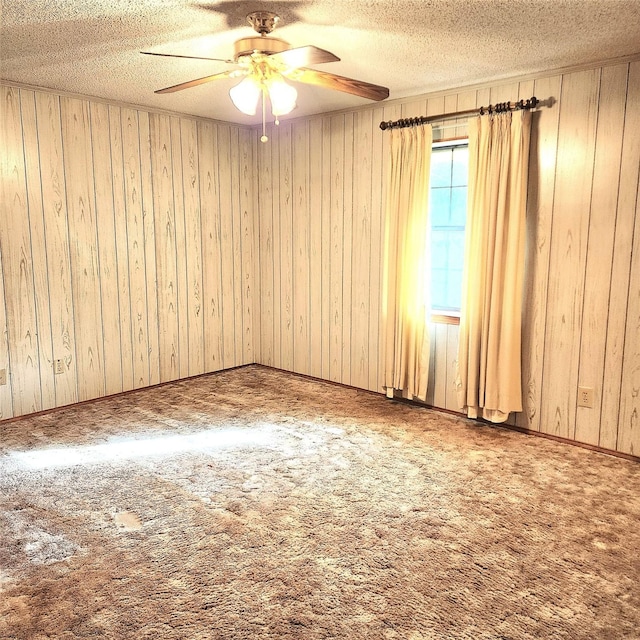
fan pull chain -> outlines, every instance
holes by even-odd
[[[262,90],[262,131],[261,142],[265,143],[269,140],[266,134],[266,104],[265,106],[266,99],[265,94],[266,92],[264,88]]]

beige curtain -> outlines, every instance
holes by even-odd
[[[522,411],[521,372],[521,323],[525,244],[525,218],[530,129],[530,111],[516,111],[497,115],[479,117],[469,120],[469,187],[458,361],[458,400],[469,416],[475,418],[479,416],[496,423],[507,421],[510,411]]]
[[[388,396],[392,397],[394,389],[401,390],[404,397],[426,399],[429,365],[429,343],[428,324],[430,315],[429,284],[430,272],[429,231],[429,181],[432,135],[431,126],[420,126],[390,130],[391,174],[387,202],[385,234],[383,306],[385,339],[385,384]]]

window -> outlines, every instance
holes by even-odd
[[[468,141],[466,140],[433,144],[431,162],[430,185],[431,251],[431,288],[432,310],[438,312],[459,312],[461,302],[466,213],[467,209],[468,153]]]

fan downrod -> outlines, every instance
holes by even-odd
[[[280,19],[278,15],[272,12],[266,11],[256,11],[247,15],[247,20],[254,30],[262,36],[265,36],[273,31]]]

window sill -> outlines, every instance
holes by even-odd
[[[432,312],[431,317],[431,321],[437,324],[441,324],[460,325],[460,313],[452,311],[440,311],[438,312]]]

